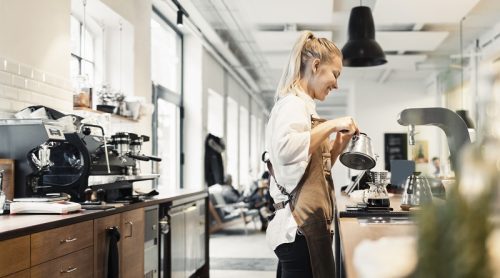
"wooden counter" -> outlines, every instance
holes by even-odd
[[[410,235],[415,233],[415,225],[411,224],[360,224],[358,218],[337,218],[338,231],[336,235],[336,255],[340,256],[340,260],[336,258],[337,266],[337,276],[351,278],[358,277],[353,260],[356,246],[365,239],[375,240],[387,236],[397,236]],[[341,211],[345,211],[346,204],[355,204],[345,193],[336,192],[337,212]],[[395,195],[390,198],[391,206],[396,212],[401,211],[400,206],[400,195]],[[365,262],[368,264],[371,262]]]
[[[171,273],[172,260],[177,264],[182,261],[184,265],[183,273],[200,277],[208,277],[209,273],[208,217],[206,213],[208,205],[208,190],[161,190],[159,195],[147,200],[131,204],[108,204],[116,207],[106,210],[82,210],[78,212],[64,215],[50,214],[20,214],[0,215],[0,277],[58,277],[67,274],[72,277],[106,277],[109,271],[118,273],[119,277],[147,277],[162,270],[168,278]],[[112,246],[116,249],[112,256],[119,261],[116,268],[108,269],[107,264]],[[168,217],[171,209],[178,209],[177,218]],[[174,252],[174,246],[181,250],[182,256]],[[111,238],[116,239],[117,231],[119,240],[111,244]],[[181,235],[182,240],[178,239],[180,228],[184,231]],[[161,216],[163,223],[158,221]],[[15,252],[17,256],[10,256]],[[151,265],[145,267],[146,262]],[[189,210],[190,214],[185,213]]]
[[[192,199],[199,199],[208,196],[207,190],[180,190],[160,191],[160,194],[146,201],[126,205],[120,204],[116,204],[116,209],[104,210],[83,210],[79,212],[62,215],[52,214],[34,214],[0,215],[0,241],[46,230],[80,222],[94,219],[135,209],[154,205],[162,203],[171,203],[174,205],[181,204],[184,202],[188,202]]]

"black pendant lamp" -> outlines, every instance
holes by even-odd
[[[367,67],[381,65],[387,63],[384,52],[380,46],[375,40],[375,31],[374,22],[370,8],[365,6],[359,6],[353,8],[351,11],[348,26],[348,41],[342,49],[343,57],[343,65],[349,67]]]

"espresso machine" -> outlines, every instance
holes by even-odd
[[[0,123],[0,157],[15,159],[15,183],[14,198],[45,196],[50,193],[68,193],[73,201],[83,200],[83,193],[86,188],[90,162],[86,147],[75,132],[65,133],[63,128],[56,121],[37,119],[2,119]]]
[[[148,180],[152,180],[158,177],[158,174],[142,174],[140,168],[140,161],[152,161],[159,162],[162,158],[144,155],[140,153],[143,142],[149,141],[149,137],[147,136],[124,132],[118,132],[107,138],[102,127],[95,125],[83,124],[80,129],[79,134],[86,147],[90,157],[90,166],[88,180],[88,185],[94,190],[105,190],[104,200],[108,202],[135,201],[133,198],[132,186],[133,182]]]

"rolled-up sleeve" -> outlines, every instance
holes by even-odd
[[[311,128],[310,115],[308,115],[306,108],[304,105],[303,101],[295,97],[290,97],[285,101],[289,102],[281,107],[280,111],[277,111],[273,134],[273,144],[272,148],[276,153],[277,162],[281,165],[285,166],[293,164],[297,164],[305,168],[307,165],[309,158],[310,132]]]

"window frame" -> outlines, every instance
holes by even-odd
[[[89,40],[90,39],[92,42],[92,47],[95,48],[94,41],[96,35],[92,33],[91,29],[89,28],[84,29],[83,23],[79,18],[72,14],[71,13],[71,17],[73,17],[79,24],[79,43],[78,45],[79,55],[72,52],[70,52],[70,56],[78,61],[78,75],[82,75],[82,72],[83,62],[86,62],[91,64],[93,69],[92,72],[93,76],[88,78],[91,80],[95,83],[95,72],[96,68],[95,55],[95,49],[93,50],[94,54],[94,60],[90,60],[82,56],[82,54],[83,34],[85,32],[92,35],[90,38],[85,37],[85,41]],[[96,84],[88,84],[92,87],[96,86],[94,85]]]
[[[152,83],[152,101],[154,106],[154,110],[152,120],[152,150],[154,155],[158,155],[158,99],[160,98],[179,107],[180,116],[179,131],[179,151],[180,157],[178,175],[179,173],[179,188],[184,189],[184,103],[184,86],[183,82],[184,78],[184,42],[183,33],[171,22],[153,5],[152,12],[152,18],[156,17],[164,23],[176,33],[179,39],[180,59],[179,67],[178,69],[180,73],[179,78],[179,92],[177,93],[159,84]],[[155,188],[158,184],[158,180],[155,180]]]

